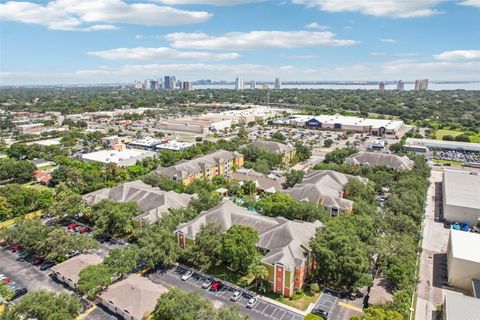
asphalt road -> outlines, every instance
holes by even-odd
[[[216,308],[237,306],[240,313],[246,315],[253,320],[264,320],[268,319],[279,320],[303,320],[303,315],[269,302],[259,299],[255,306],[251,309],[244,307],[250,298],[250,295],[242,295],[241,299],[235,302],[229,300],[235,289],[226,286],[217,292],[213,292],[207,289],[202,289],[201,285],[203,281],[202,277],[195,276],[186,281],[181,281],[181,275],[186,271],[180,267],[174,267],[162,270],[149,275],[148,278],[154,282],[161,284],[168,288],[174,286],[184,291],[188,292],[199,291],[203,298],[210,300]]]

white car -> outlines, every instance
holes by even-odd
[[[241,292],[239,291],[235,291],[231,297],[230,296],[230,301],[236,302],[237,301],[241,298]]]
[[[250,309],[254,307],[257,301],[257,298],[254,298],[254,297],[250,299],[249,300],[246,305],[247,306],[245,307]]]
[[[187,281],[191,276],[192,278],[193,272],[189,270],[190,271],[187,271],[182,275],[181,280],[183,281]]]

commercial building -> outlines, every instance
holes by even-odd
[[[369,143],[369,145],[368,148],[372,150],[383,150],[385,147],[385,141],[381,139],[376,139]]]
[[[132,147],[137,149],[150,150],[155,150],[155,147],[160,144],[164,143],[166,140],[157,139],[150,137],[144,137],[146,138],[136,139],[131,140],[133,141],[128,142],[128,145]]]
[[[445,296],[443,308],[443,320],[476,320],[480,319],[480,300],[472,297],[462,295],[457,293],[447,292]]]
[[[415,91],[429,90],[428,89],[428,79],[417,79],[415,82]]]
[[[473,171],[451,170],[446,169],[443,173],[443,186],[442,190],[443,194],[443,215],[446,220],[454,222],[466,223],[471,226],[477,226],[480,221],[480,177],[479,172]]]
[[[257,247],[263,255],[261,261],[267,268],[269,273],[268,280],[271,285],[273,292],[290,297],[294,292],[302,289],[306,278],[315,265],[311,252],[310,241],[315,235],[317,229],[323,227],[320,221],[308,222],[293,220],[288,220],[282,217],[272,218],[250,211],[227,200],[221,204],[201,214],[191,221],[178,226],[175,232],[179,246],[183,248],[194,243],[196,235],[200,230],[202,225],[212,223],[221,227],[222,231],[226,231],[234,225],[250,226],[258,232],[259,240]]]
[[[293,115],[288,118],[288,124],[299,127],[304,127],[312,129],[334,130],[341,131],[352,131],[360,133],[369,133],[373,135],[397,135],[404,127],[404,122],[399,120],[372,119],[349,116],[344,116],[338,114],[334,115],[321,115],[317,116],[307,115]]]
[[[123,136],[113,135],[115,136],[110,136],[102,138],[102,142],[107,144],[109,147],[113,147],[114,145],[123,144],[127,144],[132,141],[132,138],[129,136]]]
[[[193,146],[196,144],[194,143],[182,142],[174,140],[172,140],[162,144],[156,145],[156,149],[159,150],[165,150],[180,151]]]
[[[398,80],[397,83],[397,88],[396,86],[397,91],[404,91],[404,82],[402,80]]]
[[[158,128],[164,130],[195,133],[202,134],[206,134],[210,132],[221,131],[231,127],[231,125],[235,123],[232,119],[221,119],[217,118],[197,117],[186,117],[182,118],[174,118],[163,120],[158,121]]]
[[[280,78],[276,78],[275,81],[275,89],[280,90],[282,87],[282,83]]]
[[[235,80],[235,90],[244,90],[244,80],[242,78],[238,78],[238,76]]]
[[[480,234],[458,230],[451,228],[450,233],[447,250],[448,284],[453,287],[461,289],[466,293],[470,295],[474,293],[473,282],[476,279],[480,279],[480,249]]]
[[[182,89],[188,91],[193,90],[193,85],[191,81],[183,81],[182,85]]]
[[[91,265],[95,265],[99,264],[103,262],[103,258],[96,254],[80,254],[54,266],[51,269],[55,277],[60,281],[75,289],[77,286],[78,281],[80,272],[85,268]]]
[[[393,154],[382,153],[378,152],[359,152],[346,158],[344,162],[354,165],[379,166],[385,166],[397,170],[411,170],[414,166],[414,162],[406,156],[401,157]]]
[[[418,147],[425,147],[431,150],[450,150],[461,151],[480,152],[480,143],[463,142],[455,141],[449,141],[429,139],[407,138],[405,144],[405,149],[408,151],[413,150],[417,150]]]
[[[82,196],[84,202],[89,205],[94,205],[106,199],[112,200],[118,202],[127,202],[132,201],[137,203],[142,213],[132,219],[137,226],[143,226],[149,223],[155,223],[166,213],[171,209],[182,208],[186,207],[194,196],[189,194],[181,193],[177,193],[173,191],[164,191],[158,188],[150,186],[139,180],[123,183],[111,188],[106,188],[95,191]]]
[[[123,167],[135,165],[137,161],[144,159],[148,157],[152,157],[153,158],[157,156],[157,153],[150,151],[135,149],[125,149],[123,150],[104,150],[96,151],[91,153],[83,154],[81,155],[82,160],[87,161],[99,162],[105,164],[114,163],[118,166]]]
[[[155,309],[157,301],[161,294],[168,292],[168,289],[147,279],[136,274],[131,274],[126,278],[116,283],[111,285],[104,291],[97,296],[101,302],[101,304],[114,313],[119,315],[125,319],[132,320],[139,320],[148,319],[149,316]]]
[[[285,144],[274,141],[264,141],[258,140],[251,143],[251,145],[259,148],[276,154],[281,156],[281,161],[283,164],[287,164],[291,162],[294,156],[295,156],[296,150],[293,146],[289,144]]]
[[[205,155],[186,161],[177,164],[166,168],[159,168],[156,172],[162,175],[169,177],[174,180],[182,182],[186,186],[196,179],[211,179],[216,176],[223,175],[229,175],[234,172],[234,169],[243,167],[244,160],[243,155],[236,152],[232,152],[223,150],[219,150],[209,154]]]
[[[353,201],[344,198],[345,194],[345,187],[350,179],[355,179],[365,184],[368,182],[368,179],[357,176],[348,175],[331,170],[312,170],[305,175],[301,183],[296,184],[293,188],[284,191],[284,193],[288,194],[293,198],[300,201],[309,201],[323,207],[333,216],[337,216],[339,213],[344,212],[350,213],[353,208]]]

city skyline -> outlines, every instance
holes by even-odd
[[[80,6],[69,0],[57,0],[48,2],[22,2],[12,1],[0,3],[1,38],[0,85],[94,84],[99,83],[132,83],[136,80],[152,79],[161,74],[175,74],[179,79],[190,81],[206,79],[231,81],[240,76],[247,83],[252,80],[269,81],[279,77],[283,81],[391,81],[397,79],[408,81],[426,78],[435,81],[480,81],[480,29],[478,25],[480,2],[475,0],[407,2],[398,0],[388,1],[349,1],[315,0],[271,1],[237,0],[232,1],[194,0],[123,1],[119,0],[83,1]]]

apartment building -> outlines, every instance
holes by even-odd
[[[266,267],[269,273],[268,280],[273,292],[286,296],[291,297],[295,291],[301,290],[309,273],[314,269],[315,265],[310,245],[310,241],[315,235],[317,229],[324,226],[320,221],[308,222],[293,220],[288,220],[282,217],[273,218],[264,216],[258,213],[250,211],[228,200],[217,206],[204,212],[194,219],[186,223],[179,225],[175,231],[176,238],[179,246],[183,248],[194,243],[196,235],[200,230],[202,225],[212,223],[220,226],[223,231],[227,231],[232,225],[240,225],[249,226],[255,229],[259,236],[258,249],[263,255],[261,261]]]
[[[229,175],[235,171],[235,169],[243,167],[244,160],[243,155],[237,152],[232,152],[223,150],[219,150],[209,154],[197,157],[193,159],[184,161],[170,167],[157,169],[156,172],[162,175],[169,177],[174,180],[182,182],[186,186],[196,179],[211,179],[216,176],[225,175]]]
[[[285,144],[274,141],[262,141],[258,140],[251,143],[251,145],[255,146],[259,148],[276,154],[281,156],[281,161],[283,164],[287,164],[291,162],[294,156],[295,156],[296,150],[293,146],[289,144]]]

